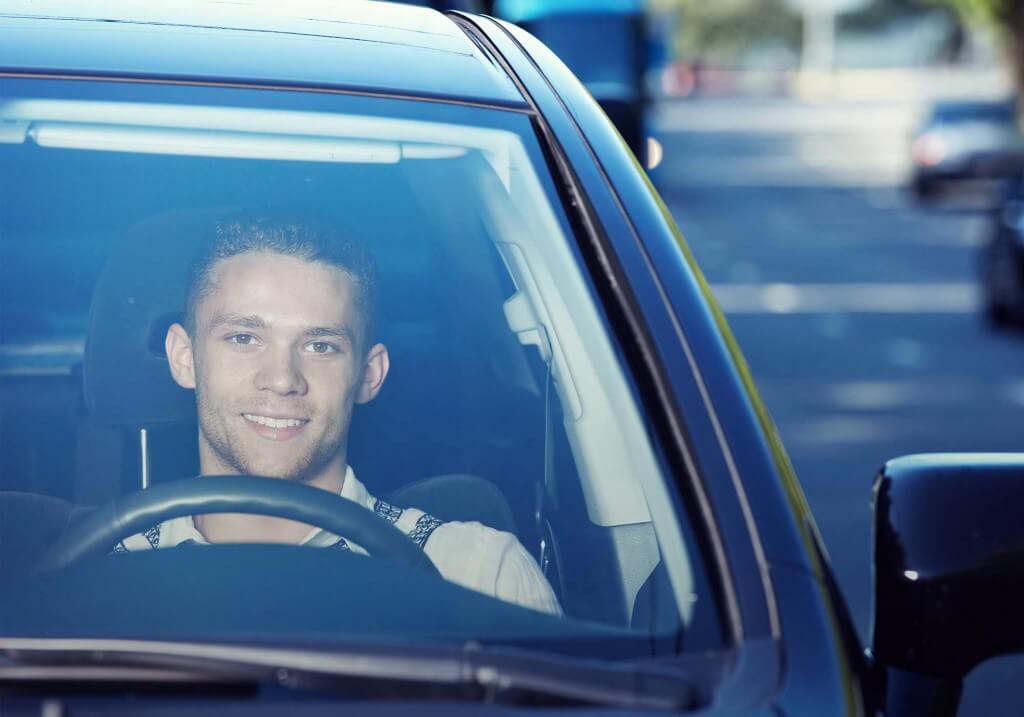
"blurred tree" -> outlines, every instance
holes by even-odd
[[[1024,91],[1024,0],[935,0],[933,1],[954,7],[962,16],[966,22],[987,24],[996,30],[1006,46],[1018,86],[1018,96]]]
[[[926,12],[934,12],[936,8],[935,3],[928,0],[874,0],[861,10],[845,14],[841,17],[841,23],[844,28],[873,30],[885,26],[893,21],[918,16]]]
[[[683,59],[726,64],[731,64],[742,58],[745,52],[756,46],[782,45],[791,48],[799,47],[801,32],[801,19],[784,0],[649,0],[648,5],[659,13],[674,12],[677,18],[674,46],[677,56]]]
[[[941,47],[937,48],[935,60],[950,63],[954,63],[961,59],[966,47],[966,38],[962,19],[957,11],[951,5],[959,0],[873,0],[861,10],[841,15],[839,24],[842,31],[874,31],[881,30],[892,23],[940,14],[948,27],[948,34]]]

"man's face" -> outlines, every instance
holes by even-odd
[[[368,402],[378,393],[388,370],[387,350],[379,343],[368,350],[362,345],[362,322],[355,305],[355,283],[349,274],[338,268],[272,252],[245,253],[218,262],[212,270],[212,289],[196,308],[194,337],[177,324],[168,331],[167,352],[175,380],[182,386],[195,389],[200,430],[200,455],[203,473],[244,473],[314,482],[343,472],[348,429],[354,403]]]

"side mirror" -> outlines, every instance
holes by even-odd
[[[928,454],[903,457],[887,462],[874,483],[874,616],[872,651],[878,667],[885,669],[887,714],[956,715],[964,676],[977,664],[992,656],[1024,650],[1024,454]]]

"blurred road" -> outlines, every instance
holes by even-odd
[[[917,207],[904,190],[907,135],[917,107],[895,103],[808,104],[793,100],[715,99],[665,102],[656,113],[655,130],[665,156],[652,175],[728,316],[801,479],[862,637],[868,638],[871,606],[870,489],[875,472],[887,458],[917,451],[1024,451],[1024,337],[991,332],[981,318],[975,278],[976,252],[986,221],[969,199],[954,207],[927,210]],[[996,704],[1010,704],[1011,684],[1024,662],[1005,660],[986,665],[968,680],[963,702],[966,714],[992,714]],[[1018,687],[1014,703],[1024,703],[1024,687]]]

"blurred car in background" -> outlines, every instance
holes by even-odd
[[[917,198],[925,200],[937,197],[943,189],[965,180],[996,179],[1010,176],[1024,168],[1024,139],[1017,125],[1015,100],[1011,99],[996,100],[956,100],[935,102],[911,138],[912,188]]]
[[[647,101],[645,78],[647,61],[645,17],[641,0],[496,0],[494,8],[499,17],[523,27],[552,49],[583,83],[612,121],[636,157],[643,163],[646,155],[645,121]]]
[[[1007,184],[1003,202],[993,211],[987,242],[982,248],[981,263],[981,278],[983,289],[985,315],[995,327],[1024,326],[1024,174]]]

